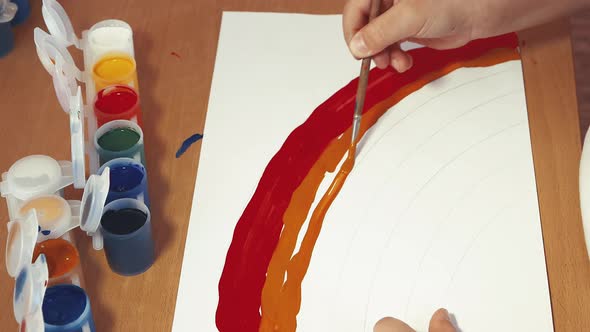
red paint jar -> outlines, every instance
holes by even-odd
[[[96,116],[98,127],[99,127],[108,122],[115,120],[127,120],[137,122],[140,127],[142,126],[140,103],[138,94],[132,87],[125,85],[115,85],[113,86],[109,86],[99,91],[96,96],[94,103],[94,111]]]

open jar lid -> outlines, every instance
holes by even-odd
[[[81,88],[77,85],[76,95],[70,98],[70,109],[69,114],[71,142],[71,150],[73,174],[73,183],[75,188],[84,188],[86,180],[85,167],[85,153],[84,130],[83,119],[84,121],[84,115]]]
[[[43,0],[42,5],[42,15],[46,25],[51,35],[55,37],[60,44],[66,47],[73,45],[80,49],[80,42],[76,35],[70,20],[63,7],[55,0]]]
[[[67,50],[61,49],[54,38],[48,35],[41,30],[35,30],[35,37],[38,53],[42,63],[51,62],[45,66],[52,77],[55,91],[61,107],[70,117],[71,157],[72,155],[73,183],[75,188],[83,188],[85,183],[85,159],[84,128],[83,123],[84,115],[84,111],[81,88],[77,82],[75,74],[77,70],[70,70],[75,67],[73,60]]]
[[[85,157],[84,128],[83,124],[84,116],[84,111],[81,88],[73,77],[67,75],[63,68],[63,59],[59,55],[55,60],[54,71],[52,75],[55,90],[57,97],[64,112],[69,113],[70,129],[72,166],[73,170],[73,182],[75,188],[83,188],[85,184]]]
[[[14,316],[19,324],[22,324],[26,317],[41,309],[42,304],[48,280],[48,269],[45,255],[41,253],[34,264],[29,263],[20,271],[17,277],[14,290],[13,303]]]
[[[57,40],[58,39],[37,27],[34,30],[34,40],[36,47],[37,54],[41,62],[48,73],[53,76],[55,71],[56,71],[55,64],[59,62],[62,66],[61,70],[63,71],[66,76],[76,79],[78,81],[83,82],[82,72],[77,67],[71,55],[65,46]]]
[[[59,238],[71,230],[79,226],[95,238],[93,242],[101,240],[100,236],[100,232],[97,231],[105,204],[108,193],[109,185],[108,171],[107,174],[99,176],[93,175],[90,177],[84,189],[82,201],[71,200],[67,201],[59,195],[47,195],[36,197],[24,202],[19,212],[22,215],[26,215],[32,211],[35,211],[37,218],[37,225],[38,235],[36,237],[37,242],[47,241],[46,240]],[[96,249],[103,249],[101,245]]]
[[[71,162],[67,161],[57,161],[49,156],[41,155],[32,155],[23,158],[14,163],[7,172],[2,175],[3,180],[0,184],[0,194],[4,197],[11,195],[21,200],[25,200],[39,195],[52,194],[60,190],[73,183],[72,168]]]
[[[45,332],[44,319],[42,310],[42,306],[32,313],[25,316],[22,322],[20,322],[19,331],[22,332]]]
[[[103,248],[103,240],[102,235],[99,229],[101,219],[109,189],[110,181],[110,170],[107,166],[103,171],[101,175],[94,174],[90,176],[83,194],[80,209],[80,228],[93,238],[93,247],[95,250],[99,250]]]
[[[39,226],[36,211],[32,210],[27,213],[22,217],[8,223],[8,232],[6,248],[6,266],[8,273],[11,277],[15,278],[26,265],[31,264],[34,250],[37,240],[38,230]]]

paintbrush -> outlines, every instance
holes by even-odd
[[[372,57],[367,57],[362,60],[358,86],[357,90],[355,107],[353,117],[352,137],[351,146],[352,151],[356,151],[357,138],[359,133],[366,92],[367,88],[370,65]],[[369,22],[373,20],[379,13],[380,5],[381,0],[373,0],[371,4],[369,19]]]

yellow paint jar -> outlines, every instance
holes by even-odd
[[[119,84],[124,85],[128,85],[134,88],[138,92],[138,84],[136,66],[135,60],[127,54],[123,53],[109,53],[100,58],[93,67],[92,75],[95,83],[96,91],[99,91],[109,86]]]

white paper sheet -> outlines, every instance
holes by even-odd
[[[419,331],[426,331],[431,314],[439,307],[447,307],[455,316],[463,332],[553,331],[520,60],[485,68],[460,69],[428,85],[401,101],[384,115],[363,140],[357,164],[328,213],[303,285],[301,311],[298,317],[298,331],[372,331],[373,324],[382,316],[400,317]],[[342,38],[340,17],[260,13],[224,13],[178,294],[173,331],[214,331],[219,279],[235,225],[251,197],[266,165],[290,133],[321,103],[359,74],[359,64],[350,57]],[[319,190],[324,190],[333,177],[328,176]]]

